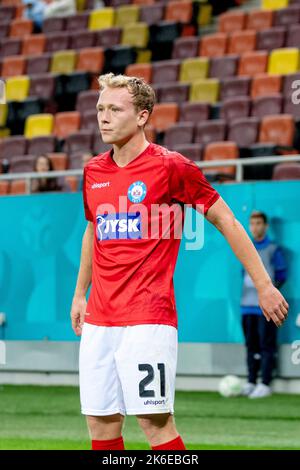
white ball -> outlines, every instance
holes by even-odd
[[[220,380],[219,387],[219,393],[224,397],[235,397],[241,394],[242,388],[242,383],[239,377],[232,375],[228,375],[224,377]]]

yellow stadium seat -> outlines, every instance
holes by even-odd
[[[5,103],[1,103],[0,106],[0,127],[4,127],[6,123],[8,111],[8,105]]]
[[[32,115],[27,118],[25,124],[25,130],[24,134],[26,138],[31,138],[41,136],[51,135],[52,133],[54,123],[54,119],[52,114],[35,114],[37,115]]]
[[[289,0],[262,0],[261,5],[263,9],[272,10],[280,9],[283,8],[288,7],[289,3]]]
[[[10,129],[6,128],[2,128],[1,130],[0,128],[0,136],[1,138],[5,137],[9,137],[10,135]]]
[[[76,51],[74,50],[68,50],[64,51],[58,51],[54,53],[53,54],[51,63],[50,70],[51,73],[55,73],[68,74],[73,72],[75,68],[76,62]]]
[[[206,57],[201,57],[199,58],[192,58],[186,59],[181,63],[180,72],[180,82],[192,82],[199,79],[203,79],[208,76],[209,64],[209,59]]]
[[[30,78],[27,76],[20,76],[16,77],[11,77],[6,80],[6,97],[7,101],[23,101],[28,97],[30,84]]]
[[[192,83],[190,91],[189,101],[194,102],[200,102],[215,103],[218,101],[219,93],[219,86],[220,88],[219,80],[215,79],[206,79],[198,80]]]
[[[117,8],[116,11],[115,22],[115,26],[122,27],[124,27],[132,23],[137,23],[139,19],[140,7],[137,5],[125,5]]]
[[[126,25],[123,29],[121,43],[123,45],[129,45],[135,47],[145,48],[147,46],[149,39],[149,29],[147,24],[141,22],[139,23]]]
[[[200,5],[199,10],[197,21],[199,26],[205,26],[210,24],[212,20],[212,6],[208,3],[206,4]]]
[[[140,64],[145,63],[150,63],[151,61],[152,55],[152,51],[147,49],[139,49],[141,50],[137,50],[136,63]]]
[[[299,70],[299,48],[284,48],[282,49],[276,49],[272,51],[269,56],[268,67],[268,74],[275,74],[282,75],[294,73]]]
[[[114,8],[113,8],[107,7],[109,8],[103,8],[99,10],[96,10],[92,11],[89,17],[88,28],[90,30],[99,30],[112,27],[114,24],[115,12]]]

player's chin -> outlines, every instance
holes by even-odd
[[[109,144],[110,144],[114,143],[114,139],[115,140],[112,134],[113,133],[107,133],[103,132],[105,133],[101,133],[101,137],[103,142]]]

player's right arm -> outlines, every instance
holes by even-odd
[[[84,316],[86,312],[86,304],[87,306],[86,295],[91,282],[92,276],[92,258],[93,246],[94,230],[92,222],[88,222],[82,241],[82,245],[80,265],[78,276],[71,309],[71,315],[72,327],[76,335],[80,337],[84,321]]]

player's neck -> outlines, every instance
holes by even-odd
[[[143,134],[135,136],[123,145],[113,144],[113,158],[117,165],[121,167],[125,166],[133,160],[138,156],[146,149],[149,144],[145,137],[144,132]]]

